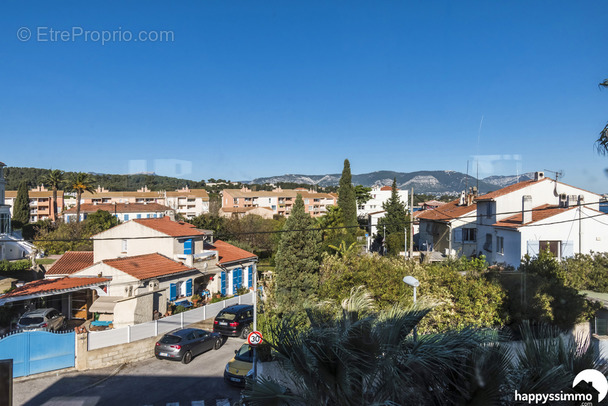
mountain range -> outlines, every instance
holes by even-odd
[[[352,175],[352,184],[369,187],[376,186],[391,186],[394,178],[396,179],[397,187],[401,189],[409,189],[413,187],[415,193],[442,194],[457,194],[468,187],[479,186],[479,193],[487,193],[518,182],[535,178],[533,173],[525,173],[520,175],[500,176],[492,176],[477,180],[473,177],[459,172],[443,170],[445,171],[420,171],[407,173],[391,171],[378,171],[364,174]],[[341,174],[312,175],[292,174],[259,178],[253,180],[246,183],[256,184],[288,182],[324,186],[338,186]]]

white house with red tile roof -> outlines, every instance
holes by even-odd
[[[474,194],[470,193],[464,195],[460,198],[432,209],[415,212],[415,216],[419,223],[417,240],[419,251],[431,251],[438,252],[445,256],[458,255],[470,256],[476,253],[477,238],[476,223],[477,206],[473,201]]]
[[[85,220],[87,216],[100,210],[108,212],[120,220],[125,222],[131,219],[152,218],[161,218],[166,216],[175,217],[175,210],[167,206],[156,203],[106,203],[92,204],[86,203],[81,205],[80,210],[80,217],[81,221]],[[62,215],[66,223],[76,221],[76,206],[62,211]]]
[[[168,302],[189,298],[194,294],[194,280],[202,275],[200,271],[157,253],[103,260],[77,272],[73,273],[71,277],[82,277],[101,276],[111,280],[107,288],[107,297],[102,298],[102,302],[110,302],[114,304],[106,311],[111,314],[114,327],[136,324],[152,320],[155,311],[164,314],[167,310]],[[94,302],[91,311],[96,311]]]
[[[217,240],[212,243],[206,244],[206,249],[215,250],[218,252],[218,258],[217,267],[221,270],[217,276],[209,284],[208,289],[212,292],[219,292],[225,295],[236,294],[238,287],[253,288],[253,273],[256,272],[256,265],[258,258],[254,254],[220,240]]]
[[[599,210],[600,195],[544,177],[543,172],[536,172],[534,180],[524,181],[478,197],[477,201],[477,253],[485,255],[488,263],[503,263],[517,267],[522,257],[527,254],[533,256],[538,254],[539,247],[549,246],[558,258],[568,257],[576,253],[588,253],[592,251],[606,251],[606,239],[608,235],[608,216],[605,220]]]

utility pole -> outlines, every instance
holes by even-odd
[[[253,294],[253,331],[257,331],[257,263],[254,263],[252,267],[253,277],[253,289],[254,287]],[[253,348],[253,374],[254,380],[257,380],[257,346]]]

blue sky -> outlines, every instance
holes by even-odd
[[[597,84],[608,76],[608,55],[606,47],[605,1],[566,2],[562,1],[459,2],[435,1],[243,1],[52,1],[4,1],[0,7],[0,119],[1,160],[10,166],[26,166],[109,173],[126,173],[143,170],[198,180],[212,177],[239,180],[288,173],[320,174],[341,172],[343,159],[350,158],[353,174],[381,170],[410,171],[443,169],[466,172],[467,163],[480,156],[481,175],[506,175],[544,169],[565,171],[563,181],[598,192],[608,192],[608,158],[596,155],[592,144],[608,118],[608,91],[599,91]],[[141,32],[171,31],[173,39],[165,41],[126,41],[128,31],[134,38]],[[50,40],[49,29],[67,31],[67,41]],[[102,31],[114,32],[114,40],[101,44]]]

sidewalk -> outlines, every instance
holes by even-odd
[[[58,396],[70,395],[74,394],[101,383],[121,370],[123,365],[119,366],[114,366],[101,369],[85,371],[78,371],[72,368],[38,375],[34,375],[26,377],[15,378],[13,382],[13,405],[23,405],[40,393],[47,391],[50,393],[54,393]],[[63,381],[61,385],[56,385],[59,381]],[[67,377],[75,379],[62,379]]]

